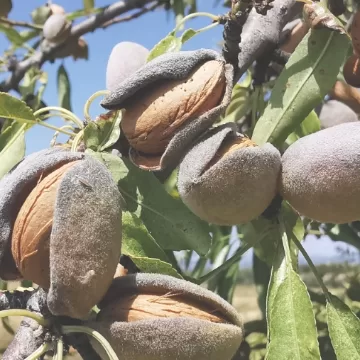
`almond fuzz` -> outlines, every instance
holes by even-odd
[[[166,147],[173,136],[180,127],[189,120],[200,116],[220,103],[224,94],[226,82],[225,73],[225,68],[223,63],[215,60],[210,60],[199,66],[185,79],[177,81],[167,81],[160,83],[153,87],[152,92],[147,89],[141,92],[124,108],[126,110],[121,123],[122,129],[132,147],[138,151],[150,154],[160,154]]]

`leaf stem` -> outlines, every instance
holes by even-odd
[[[207,274],[199,278],[197,281],[198,284],[201,284],[209,280],[220,273],[228,268],[240,260],[241,256],[247,252],[251,247],[252,249],[252,245],[245,243],[240,246],[240,247],[232,257],[227,260],[221,265]]]
[[[219,21],[219,17],[210,13],[204,12],[195,12],[197,13],[193,13],[186,16],[180,21],[173,31],[174,34],[176,34],[182,27],[187,21],[193,18],[202,16],[210,18],[215,22]]]
[[[99,91],[98,91],[92,95],[90,97],[86,102],[84,108],[84,114],[85,120],[89,122],[91,121],[91,117],[89,111],[91,105],[94,100],[98,97],[106,95],[110,93],[110,91],[108,90],[101,90]]]
[[[280,234],[282,241],[283,246],[285,254],[285,258],[288,265],[289,265],[292,270],[293,268],[293,267],[290,250],[288,238],[286,231],[286,230],[283,219],[281,215],[278,216]]]
[[[327,301],[331,303],[331,299],[329,295],[329,292],[320,275],[311,259],[299,240],[294,236],[293,238],[292,236],[292,240],[295,244],[306,260],[309,266],[317,280],[325,296]]]
[[[63,334],[78,333],[84,333],[91,336],[98,341],[101,346],[103,347],[107,354],[110,360],[119,360],[119,359],[109,343],[100,333],[88,327],[82,326],[63,326],[62,325],[61,330]]]
[[[18,309],[7,309],[9,310],[4,310],[0,311],[0,318],[11,316],[22,316],[30,318],[36,321],[41,325],[45,327],[49,326],[49,322],[43,317],[44,316],[38,315],[28,310]]]
[[[67,115],[68,119],[67,120],[71,119],[80,129],[84,128],[84,124],[83,123],[75,114],[68,110],[64,108],[60,107],[52,106],[48,106],[50,107],[45,107],[38,110],[34,112],[34,116],[37,117],[44,113],[48,112],[49,111],[57,111],[61,113],[62,114]]]
[[[49,350],[50,350],[50,344],[46,343],[44,344],[43,344],[33,353],[24,360],[35,360],[39,359],[39,357],[43,355]]]
[[[40,125],[48,128],[58,132],[62,133],[71,137],[73,137],[76,135],[72,132],[68,132],[70,131],[64,130],[62,129],[52,125],[44,122],[40,120],[40,121],[35,122],[35,124],[39,124]]]
[[[77,150],[77,148],[79,144],[82,139],[84,134],[84,130],[82,130],[77,134],[76,134],[75,138],[73,140],[72,147],[71,145],[71,150],[72,152],[76,152]]]

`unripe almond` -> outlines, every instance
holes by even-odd
[[[281,160],[279,151],[269,143],[262,146],[257,146],[251,140],[240,134],[236,133],[236,126],[232,124],[225,124],[209,131],[185,156],[180,165],[178,177],[178,191],[185,205],[200,218],[210,223],[221,225],[234,225],[250,221],[261,215],[270,204],[277,192],[277,182],[280,172]]]
[[[79,161],[75,161],[63,165],[40,181],[27,198],[20,210],[14,225],[12,239],[12,253],[17,267],[25,279],[30,280],[47,290],[50,286],[50,267],[49,263],[50,241],[50,236],[52,227],[56,198],[59,185],[62,178],[66,171],[76,164]]]
[[[348,106],[341,102],[336,100],[329,100],[323,104],[319,113],[319,118],[322,130],[328,128],[344,123],[353,122],[358,121],[358,117],[356,113]]]
[[[67,20],[65,14],[54,14],[49,17],[46,21],[43,28],[43,34],[46,40],[52,43],[57,43],[55,44],[61,43],[66,40],[69,36],[71,32],[71,22]]]
[[[320,222],[331,223],[347,223],[360,219],[360,188],[359,184],[360,174],[360,122],[352,122],[331,127],[309,135],[298,140],[287,149],[282,158],[281,191],[284,198],[302,215]]]
[[[218,359],[231,360],[242,341],[243,337],[242,320],[233,307],[218,296],[206,289],[186,281],[159,274],[140,274],[130,275],[115,279],[103,301],[99,304],[100,310],[96,321],[87,325],[102,333],[106,337],[119,357],[129,360],[213,360]],[[102,355],[101,349],[94,343],[94,348]]]
[[[114,46],[109,57],[107,65],[106,74],[106,88],[112,91],[116,89],[119,83],[123,81],[128,77],[135,72],[145,64],[149,53],[149,50],[139,44],[132,42],[121,42]]]
[[[177,130],[190,119],[199,117],[219,104],[224,94],[226,81],[225,76],[225,68],[223,63],[215,60],[206,62],[198,67],[186,78],[178,81],[171,81],[160,84],[150,92],[146,92],[136,97],[133,102],[125,107],[125,113],[122,119],[121,124],[122,129],[130,144],[135,150],[150,154],[158,154],[163,152],[172,137]]]
[[[108,110],[125,109],[121,123],[123,133],[130,144],[129,157],[134,164],[143,169],[155,171],[164,169],[168,167],[175,167],[197,137],[203,134],[219,117],[225,110],[231,99],[233,84],[233,68],[231,64],[226,64],[224,58],[215,51],[203,49],[195,51],[184,51],[164,54],[150,61],[123,81],[102,101],[101,105]]]

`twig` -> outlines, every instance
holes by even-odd
[[[101,28],[105,29],[110,26],[116,24],[130,21],[135,19],[149,12],[153,11],[157,8],[163,5],[160,1],[155,2],[149,6],[142,9],[130,15],[121,17],[118,17],[111,20],[102,25]]]
[[[126,1],[118,1],[106,7],[103,11],[88,18],[82,22],[76,25],[72,28],[70,37],[64,43],[55,45],[47,43],[46,41],[42,41],[40,48],[41,50],[36,52],[31,56],[19,62],[16,68],[8,79],[2,84],[0,84],[0,91],[8,92],[9,91],[16,88],[24,76],[27,70],[34,66],[40,67],[44,63],[50,59],[56,52],[58,50],[65,46],[68,42],[85,34],[94,31],[110,20],[131,10],[144,7],[147,4],[152,2],[154,0],[128,0]]]
[[[44,26],[28,23],[29,22],[11,20],[7,18],[1,17],[0,18],[0,23],[6,24],[12,26],[18,26],[32,29],[37,30],[42,30]]]

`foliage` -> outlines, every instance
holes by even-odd
[[[359,337],[360,333],[360,280],[357,268],[342,264],[332,270],[333,279],[341,273],[346,273],[345,289],[340,293],[332,288],[340,282],[327,279],[328,268],[314,266],[302,246],[302,241],[307,235],[327,236],[334,241],[343,241],[360,249],[360,222],[338,225],[317,223],[301,217],[284,201],[280,200],[275,209],[246,224],[234,226],[220,226],[206,223],[191,212],[179,198],[176,185],[177,169],[166,175],[144,171],[134,166],[128,158],[122,154],[121,111],[99,115],[96,119],[90,119],[88,110],[98,93],[85,104],[84,121],[72,112],[71,74],[62,63],[57,72],[58,107],[46,107],[42,100],[47,81],[47,73],[39,67],[29,67],[17,89],[17,98],[5,92],[0,92],[0,178],[4,176],[25,157],[26,132],[31,128],[45,126],[54,130],[53,145],[59,133],[68,137],[64,146],[72,150],[81,148],[107,166],[118,186],[124,200],[122,254],[128,257],[138,270],[169,275],[205,285],[231,303],[239,280],[246,282],[253,278],[258,291],[258,302],[263,314],[262,320],[245,324],[247,333],[242,348],[248,347],[252,353],[240,359],[360,359]],[[315,109],[331,90],[340,73],[351,48],[349,37],[324,25],[322,29],[310,29],[285,65],[274,75],[269,64],[266,70],[270,72],[260,84],[253,82],[259,75],[259,69],[254,63],[234,86],[231,103],[215,124],[235,123],[238,130],[250,137],[258,144],[271,143],[282,151],[298,139],[320,130],[320,121]],[[201,29],[184,29],[187,20],[198,15],[196,0],[171,0],[158,2],[174,15],[176,24],[174,29],[156,44],[150,52],[147,62],[165,53],[180,51],[184,43],[200,33],[219,25],[219,16],[205,14],[213,23]],[[19,26],[0,18],[0,29],[11,46],[0,60],[1,72],[11,73],[10,58],[23,48],[29,52],[26,56],[39,49],[42,26],[50,14],[49,6],[43,6],[32,11],[32,23],[24,26],[32,30],[18,31]],[[65,15],[71,20],[101,12],[94,1],[84,0],[82,9]],[[241,269],[238,261],[250,247],[254,250],[253,270]],[[66,123],[62,128],[55,127],[46,122],[49,117],[61,115]],[[305,270],[298,266],[299,250],[310,264]],[[351,8],[340,18],[344,23],[350,18]],[[2,321],[6,330],[12,331],[6,319]],[[70,52],[65,56],[60,55],[60,51],[54,57],[75,56]]]

